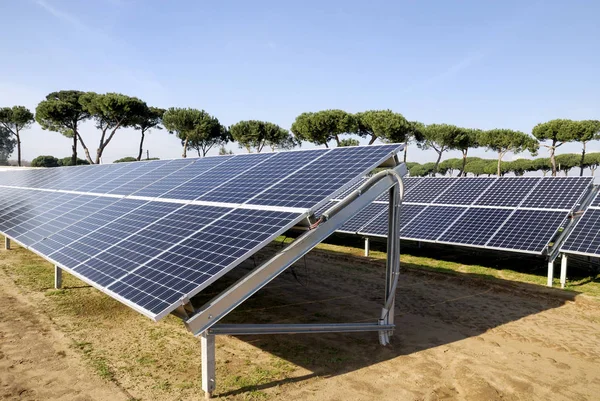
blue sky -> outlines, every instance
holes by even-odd
[[[0,65],[0,106],[23,104],[33,109],[48,92],[64,89],[114,91],[140,97],[151,105],[203,108],[228,126],[242,119],[263,119],[289,128],[297,115],[305,111],[338,108],[352,112],[388,108],[425,123],[447,123],[476,128],[513,128],[529,133],[536,123],[555,118],[600,119],[600,30],[597,18],[600,13],[600,1],[300,1],[224,1],[94,0],[0,0],[3,19],[0,30],[3,61]],[[22,135],[25,160],[41,154],[70,155],[69,140],[35,126]],[[181,152],[179,141],[162,131],[152,132],[147,143],[151,156],[166,158],[178,157]],[[105,162],[136,153],[138,133],[123,129],[105,151]],[[435,152],[410,149],[409,160],[422,162],[434,160]],[[90,148],[95,148],[98,136],[91,123],[83,132]],[[561,152],[579,152],[579,144],[563,146]],[[478,149],[473,155],[495,157]],[[593,143],[590,150],[600,151],[600,143]]]

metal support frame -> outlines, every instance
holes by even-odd
[[[568,258],[566,254],[562,252],[561,261],[561,265],[560,280],[561,288],[564,289],[566,284],[567,272],[567,266]]]
[[[387,345],[394,328],[394,304],[399,272],[400,246],[399,231],[399,215],[403,192],[402,176],[406,174],[406,166],[402,164],[393,169],[380,172],[372,177],[360,187],[324,213],[314,226],[285,248],[277,253],[217,296],[196,310],[185,321],[186,326],[195,336],[201,336],[202,352],[202,387],[207,398],[211,397],[215,387],[215,347],[214,336],[218,334],[236,335],[353,332],[375,331],[379,333],[379,340],[382,345]],[[387,189],[390,196],[388,244],[388,254],[386,270],[385,301],[378,323],[301,324],[229,325],[217,324],[221,319],[271,281],[339,228],[357,213],[372,202]]]
[[[55,271],[55,288],[58,289],[62,288],[62,269],[58,266],[55,265],[54,267]]]
[[[11,243],[10,238],[6,237],[5,238],[5,248],[6,250],[10,250],[11,248]]]
[[[364,256],[367,257],[369,256],[370,252],[370,239],[369,237],[365,237],[364,240],[365,240],[364,251]]]

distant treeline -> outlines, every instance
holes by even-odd
[[[436,173],[435,164],[432,162],[423,164],[411,162],[406,162],[410,172],[410,176],[415,177],[434,176],[438,175],[445,176],[465,176],[469,175],[478,176],[486,175],[488,176],[497,174],[498,161],[494,159],[487,159],[475,157],[467,157],[464,171],[463,168],[463,159],[455,158],[445,160],[440,163]],[[540,172],[545,176],[552,171],[552,166],[549,158],[544,158],[528,159],[522,158],[511,161],[502,161],[500,165],[500,177],[510,172],[516,176],[521,176],[528,172]],[[567,176],[570,170],[574,168],[581,168],[581,154],[568,153],[570,154],[561,154],[556,156],[557,170]],[[589,153],[584,155],[583,169],[588,168],[593,176],[600,163],[600,152]]]
[[[48,94],[36,107],[35,114],[23,106],[17,106],[0,108],[0,163],[5,162],[16,147],[18,164],[21,165],[21,133],[36,122],[45,130],[63,135],[71,140],[71,165],[79,164],[78,149],[82,147],[87,164],[100,163],[105,150],[120,129],[132,128],[140,132],[135,160],[142,160],[145,136],[153,130],[165,129],[179,139],[183,148],[182,157],[186,157],[188,151],[196,151],[202,158],[212,149],[220,148],[220,153],[226,153],[224,145],[233,141],[249,152],[260,152],[266,149],[291,149],[305,142],[321,145],[353,146],[359,143],[352,135],[368,139],[370,145],[376,142],[415,144],[421,149],[433,149],[437,154],[436,162],[423,165],[421,170],[415,171],[426,175],[442,172],[441,162],[445,152],[456,149],[462,153],[459,170],[463,175],[467,170],[467,166],[480,174],[492,174],[482,170],[483,162],[468,157],[468,150],[475,148],[484,148],[497,154],[495,174],[502,175],[505,171],[502,159],[509,152],[517,154],[528,150],[535,157],[541,145],[549,151],[550,170],[555,176],[560,164],[555,154],[558,148],[569,141],[582,144],[582,153],[578,155],[581,175],[586,165],[586,147],[589,142],[600,139],[600,120],[577,121],[557,119],[535,125],[530,135],[520,131],[503,128],[487,130],[460,127],[449,124],[427,124],[407,120],[402,114],[387,110],[373,110],[351,114],[342,110],[325,110],[298,114],[289,131],[268,121],[244,120],[227,127],[221,124],[217,118],[202,110],[190,108],[162,108],[149,106],[140,99],[118,93],[100,93],[72,90],[63,90]],[[81,132],[81,125],[89,121],[94,124],[101,137],[96,147],[90,147],[88,139]],[[490,171],[491,162],[486,162],[486,171]],[[403,161],[408,161],[406,148]]]

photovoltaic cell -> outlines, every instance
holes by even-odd
[[[388,233],[388,208],[386,204],[386,208],[367,224],[359,229],[358,233],[360,234],[378,236],[386,237]],[[427,208],[427,206],[421,205],[402,204],[400,212],[400,219],[401,235],[402,233],[402,228],[405,226]]]
[[[475,178],[461,177],[456,179],[456,183],[446,191],[436,198],[433,203],[438,204],[461,205],[470,205],[482,195],[482,193],[496,181],[496,178]]]
[[[595,207],[600,207],[600,192],[598,193],[597,193],[590,206]]]
[[[346,222],[338,231],[346,232],[351,233],[355,233],[359,231],[361,227],[367,224],[371,220],[373,219],[381,212],[388,209],[388,205],[381,203],[372,203],[359,212],[351,219]]]
[[[560,250],[568,253],[573,252],[592,256],[596,256],[600,255],[600,209],[594,208],[587,210],[577,223],[577,224]]]
[[[217,186],[198,198],[198,200],[226,203],[247,203],[252,204],[252,198],[291,174],[328,152],[325,148],[307,151],[297,152],[284,152],[276,154],[258,165],[242,173],[231,180]]]
[[[542,179],[540,183],[532,192],[523,203],[521,207],[531,207],[547,209],[562,209],[571,210],[585,191],[592,185],[593,177],[547,177]]]
[[[523,210],[516,210],[514,213],[505,223],[492,239],[488,242],[487,246],[507,249],[511,249],[541,253],[552,239],[560,227],[567,216],[567,212],[553,211]]]
[[[401,229],[400,233],[401,237],[409,239],[433,241],[437,239],[443,231],[455,221],[465,209],[464,207],[444,206],[429,206],[417,218]]]
[[[432,202],[445,191],[450,189],[457,181],[457,180],[450,178],[437,178],[434,177],[430,178],[422,178],[421,183],[405,193],[405,202],[424,203],[430,203]]]
[[[542,177],[521,177],[517,178],[507,177],[499,177],[488,189],[474,204],[477,205],[517,207],[533,189],[536,186],[541,182]]]
[[[381,160],[392,156],[398,148],[397,145],[384,145],[380,146],[369,146],[342,148],[335,148],[305,168],[291,175],[283,182],[277,184],[252,200],[252,204],[304,208],[313,208],[325,200],[333,198],[347,183],[354,183],[375,167],[373,160]]]
[[[476,208],[470,208],[437,240],[440,241],[459,244],[476,245],[482,246],[486,244],[500,226],[512,212],[512,210],[506,209]]]

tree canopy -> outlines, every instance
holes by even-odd
[[[399,113],[395,113],[390,110],[369,110],[371,111],[360,112],[355,114],[356,126],[356,133],[360,136],[366,138],[370,136],[369,145],[373,144],[378,139],[393,143],[402,143],[406,142],[412,128],[411,124]]]
[[[81,137],[79,133],[79,124],[90,118],[89,114],[83,107],[79,100],[85,92],[73,90],[62,90],[64,91],[53,92],[46,96],[46,99],[37,105],[35,118],[39,125],[45,130],[62,133],[61,134],[73,140],[72,147],[72,154],[71,159],[73,164],[77,164],[77,150],[78,142]]]
[[[11,133],[16,138],[17,156],[18,166],[21,166],[21,131],[30,127],[34,120],[34,116],[32,112],[24,106],[14,106],[12,107],[8,107],[0,108],[0,125]]]
[[[153,107],[145,106],[139,115],[134,118],[133,126],[135,129],[140,131],[141,135],[138,154],[137,159],[139,162],[142,158],[143,150],[143,146],[145,138],[145,134],[149,132],[152,129],[156,129],[161,130],[162,118],[166,110],[161,108]]]
[[[463,132],[460,128],[453,125],[445,124],[430,124],[421,128],[420,131],[423,137],[423,141],[418,146],[422,149],[433,149],[438,155],[437,160],[434,165],[434,172],[438,172],[438,167],[443,153],[455,147],[456,145],[457,138]]]
[[[596,120],[585,120],[581,121],[574,121],[569,124],[573,126],[570,129],[572,133],[572,140],[578,142],[582,143],[582,152],[579,163],[580,169],[580,176],[583,176],[583,172],[585,167],[585,158],[587,141],[588,142],[592,140],[599,139],[600,131],[600,121]]]
[[[359,146],[360,144],[359,140],[352,138],[345,138],[340,140],[340,147],[355,146]]]
[[[84,109],[96,123],[96,127],[101,131],[101,135],[98,147],[96,151],[95,163],[99,164],[104,151],[113,138],[118,129],[125,127],[133,126],[145,112],[147,106],[144,102],[137,98],[117,93],[98,94],[94,92],[87,92],[81,96],[79,100]],[[93,163],[88,149],[82,141],[81,143],[86,153],[86,157],[89,162]]]
[[[288,131],[273,123],[255,120],[248,120],[246,121],[241,121],[229,127],[229,130],[232,138],[239,143],[240,148],[245,148],[250,152],[254,150],[259,153],[267,146],[273,150],[278,149],[290,149],[300,145],[300,141],[296,140]]]
[[[357,122],[355,116],[342,110],[333,109],[335,110],[325,110],[317,112],[311,112],[303,113],[297,117],[291,128],[292,133],[294,134],[297,140],[311,142],[318,145],[324,145],[328,148],[328,142],[332,140],[336,141],[337,146],[340,146],[340,136],[344,134],[349,134],[357,132]]]
[[[557,119],[538,124],[532,129],[532,135],[540,141],[550,141],[550,145],[544,144],[542,145],[549,149],[552,169],[552,175],[555,176],[557,170],[555,156],[556,149],[561,146],[566,142],[574,141],[575,137],[576,125],[574,125],[572,120],[562,119]]]
[[[483,131],[478,135],[478,140],[480,145],[498,153],[497,175],[501,175],[501,165],[502,159],[509,151],[517,154],[527,150],[533,155],[537,153],[539,146],[538,142],[530,136],[522,132],[508,129],[491,129],[493,130]]]
[[[60,165],[59,159],[53,156],[49,155],[42,155],[35,158],[31,161],[31,167],[45,167],[50,168],[55,167],[59,167]]]
[[[451,148],[456,150],[460,150],[462,154],[462,164],[460,168],[460,175],[465,175],[465,167],[467,163],[467,155],[469,149],[479,147],[479,138],[481,131],[476,129],[462,128],[458,126],[458,130],[451,146]]]
[[[220,124],[218,119],[210,115],[206,111],[190,108],[170,108],[163,114],[163,125],[169,132],[174,133],[181,140],[183,147],[183,152],[182,157],[187,157],[187,149],[193,149],[197,150],[199,156],[204,157],[212,147],[222,145],[228,142],[231,138],[228,130]]]

